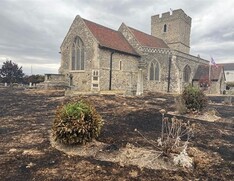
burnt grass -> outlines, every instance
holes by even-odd
[[[208,105],[214,107],[220,114],[222,121],[212,122],[190,119],[190,121],[196,124],[195,136],[191,139],[191,146],[207,154],[210,160],[206,162],[198,159],[192,170],[180,168],[176,171],[163,169],[159,170],[143,169],[130,165],[122,166],[117,163],[96,160],[95,158],[91,157],[69,156],[51,147],[49,139],[51,127],[55,113],[56,107],[72,99],[80,99],[73,97],[64,97],[63,92],[41,91],[27,90],[16,88],[0,88],[0,180],[91,180],[180,180],[232,180],[234,177],[234,140],[233,132],[234,128],[234,110],[233,106],[223,105]],[[149,139],[155,139],[160,136],[161,126],[161,116],[158,110],[163,109],[170,111],[175,111],[175,103],[172,95],[165,95],[157,93],[149,93],[144,96],[138,97],[128,97],[109,95],[97,95],[83,96],[83,98],[89,100],[93,104],[104,119],[105,123],[98,141],[109,144],[108,150],[117,150],[129,143],[139,147],[149,147],[151,146],[138,134],[133,129],[137,129]]]

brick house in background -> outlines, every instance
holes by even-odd
[[[61,46],[61,64],[58,75],[47,74],[45,84],[49,85],[56,81],[62,84],[69,86],[73,91],[92,92],[97,92],[109,90],[117,90],[132,94],[140,95],[145,91],[181,93],[185,85],[191,83],[199,65],[208,65],[208,61],[198,57],[189,54],[190,50],[190,42],[191,18],[185,14],[183,10],[179,9],[171,13],[167,12],[160,15],[151,16],[151,35],[147,34],[143,32],[128,26],[122,23],[117,31],[76,16]],[[216,93],[221,91],[213,89]]]

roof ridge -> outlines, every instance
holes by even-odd
[[[102,27],[108,29],[112,31],[118,32],[118,31],[113,29],[100,24],[94,22],[86,19],[82,18],[83,20],[89,22],[89,23],[93,23],[94,24]]]
[[[146,33],[131,27],[127,26],[127,27],[132,33],[138,41],[139,43],[140,41],[141,46],[146,46],[154,48],[169,48],[165,41],[162,39]]]
[[[130,26],[127,26],[128,28],[138,31],[147,35],[153,36],[149,34],[137,29]]]
[[[99,24],[82,18],[83,21],[94,36],[99,43],[100,46],[115,50],[122,52],[124,52],[132,55],[139,56],[138,54],[131,45],[120,32],[107,27]]]
[[[125,26],[126,26],[127,29],[134,38],[139,44],[141,44],[134,34],[131,30],[130,28],[132,27],[127,26],[124,22],[121,23]],[[128,41],[125,37],[123,38],[126,39]],[[133,47],[134,51],[135,51],[135,50]],[[122,33],[121,34],[124,36]],[[132,46],[130,43],[129,44]],[[134,28],[132,28],[132,29],[133,29]]]
[[[129,27],[128,25],[128,28],[132,29],[139,32],[144,34],[158,39],[163,40],[163,39],[157,37],[142,31],[135,28]]]
[[[134,52],[134,53],[138,54],[135,50],[133,46],[132,48],[132,46],[124,36],[120,31],[117,31],[119,35],[123,38],[124,41],[128,43]]]

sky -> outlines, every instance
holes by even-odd
[[[209,60],[212,56],[217,63],[234,63],[234,0],[171,0],[77,0],[0,0],[0,68],[5,60],[11,60],[23,68],[24,73],[29,75],[32,74],[58,73],[61,59],[59,54],[60,50],[60,46],[70,27],[76,15],[80,15],[81,17],[116,30],[118,29],[122,22],[129,26],[150,34],[151,16],[172,10],[181,9],[192,18],[192,23],[190,49],[191,54]]]

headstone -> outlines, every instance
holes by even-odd
[[[4,86],[7,87],[7,83],[5,83]]]
[[[142,95],[143,93],[143,76],[142,69],[139,69],[138,72],[137,89],[136,95]]]
[[[126,95],[130,96],[134,96],[136,93],[136,92],[132,84],[133,74],[133,72],[130,72],[129,75],[129,85],[126,91]]]
[[[32,83],[30,81],[29,86],[30,87],[32,87]]]

